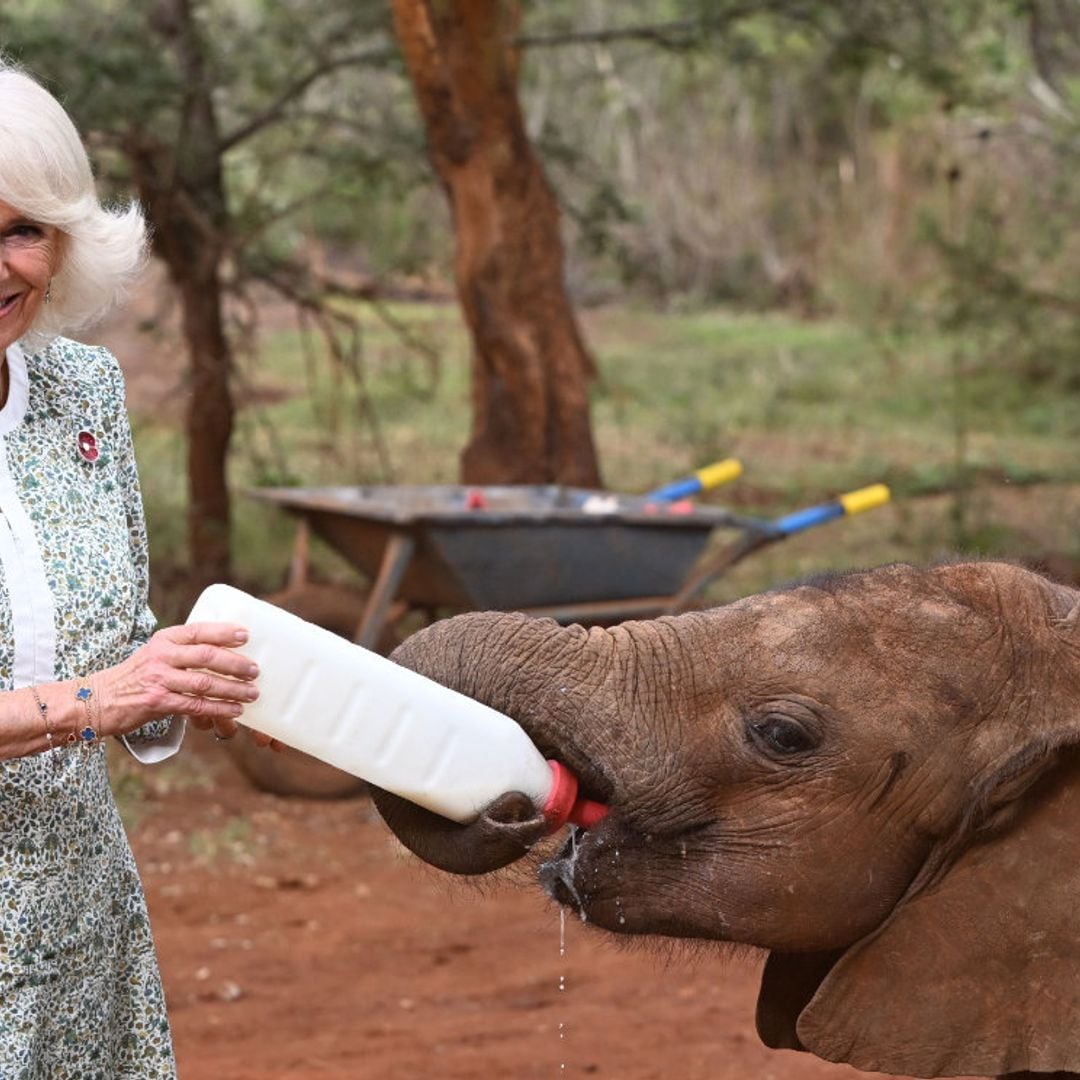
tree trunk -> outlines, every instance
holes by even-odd
[[[177,183],[168,149],[143,145],[127,148],[139,197],[152,227],[155,251],[165,264],[180,297],[182,329],[188,352],[189,388],[186,416],[189,565],[189,587],[193,595],[208,583],[230,580],[230,504],[226,468],[234,414],[230,382],[232,356],[223,320],[220,273],[223,243],[192,199]]]
[[[229,223],[221,167],[220,136],[201,44],[190,0],[160,0],[153,13],[152,27],[176,54],[187,87],[176,144],[160,141],[150,132],[140,132],[127,148],[139,194],[152,226],[155,251],[164,261],[181,300],[182,325],[189,356],[190,389],[186,421],[188,484],[189,585],[193,594],[209,583],[230,579],[230,500],[226,470],[234,413],[231,388],[232,352],[223,321],[221,269],[228,246]]]
[[[429,155],[451,204],[456,234],[455,276],[459,297],[473,341],[473,420],[471,436],[461,460],[461,478],[468,483],[560,483],[598,488],[600,479],[590,420],[587,386],[595,371],[564,288],[564,256],[556,201],[527,137],[517,97],[518,52],[509,43],[521,16],[517,0],[391,0],[396,31],[427,132]]]

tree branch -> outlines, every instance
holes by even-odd
[[[748,5],[727,11],[719,18],[687,19],[649,25],[615,27],[576,31],[572,30],[521,35],[512,41],[515,46],[522,49],[556,47],[578,44],[604,44],[622,41],[643,41],[674,49],[690,48],[698,44],[701,32],[730,22],[760,10],[760,5]]]
[[[378,45],[329,60],[315,67],[289,86],[265,109],[219,141],[219,154],[223,154],[279,119],[281,115],[291,102],[302,96],[315,82],[335,71],[345,67],[361,65],[391,59],[398,55],[397,47],[388,45]]]
[[[514,38],[512,44],[523,49],[553,47],[580,44],[603,44],[624,41],[643,41],[674,49],[685,49],[699,44],[702,32],[721,29],[740,19],[763,13],[782,15],[801,21],[809,17],[806,8],[796,0],[758,0],[729,6],[715,13],[692,19],[675,20],[660,23],[601,28],[593,30],[571,30],[542,33],[524,34]]]

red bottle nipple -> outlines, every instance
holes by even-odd
[[[566,766],[554,760],[548,760],[553,776],[553,786],[543,809],[543,813],[548,823],[548,835],[556,832],[568,822],[588,828],[596,824],[609,813],[609,807],[596,801],[578,798],[578,780]]]

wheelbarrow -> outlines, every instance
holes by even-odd
[[[888,502],[888,489],[881,483],[772,521],[694,502],[685,497],[721,474],[715,466],[647,495],[624,495],[558,486],[390,486],[253,489],[249,494],[293,514],[298,524],[285,590],[270,599],[367,647],[388,651],[402,637],[401,622],[418,613],[424,621],[469,610],[513,610],[553,618],[563,624],[608,625],[629,619],[679,613],[695,605],[711,581],[754,552],[803,530]],[[363,782],[299,755],[253,752],[244,739],[229,744],[240,768],[258,787],[284,794],[339,796],[362,790]],[[311,536],[318,537],[343,556],[372,583],[366,595],[310,583],[308,571]],[[716,531],[734,532],[734,540],[707,555],[710,539]]]

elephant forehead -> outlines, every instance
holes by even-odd
[[[838,677],[865,690],[881,680],[896,682],[899,671],[921,683],[931,677],[952,651],[948,644],[961,628],[956,609],[933,601],[906,603],[899,597],[894,604],[882,604],[853,593],[838,597],[804,589],[756,597],[734,609],[729,642],[740,642],[743,659],[751,670],[819,677],[831,685]]]
[[[765,595],[731,605],[727,610],[722,633],[717,638],[719,647],[728,659],[727,673],[740,672],[739,678],[784,674],[816,675],[825,671],[835,650],[826,646],[831,630],[823,624],[819,612],[814,606],[792,598]]]
[[[779,647],[792,644],[794,639],[804,639],[821,634],[822,622],[820,612],[806,605],[798,604],[791,604],[780,609],[764,613],[756,627],[756,635],[763,646]]]
[[[738,614],[755,646],[769,651],[784,652],[794,649],[801,643],[811,643],[820,640],[837,629],[836,620],[826,619],[822,604],[814,599],[792,593],[755,597],[754,602],[740,608]]]
[[[767,660],[769,667],[778,673],[804,676],[823,675],[836,664],[830,650],[812,647],[815,638],[820,635],[820,628],[809,623],[800,626],[797,622],[784,623],[767,623],[757,629],[756,644],[760,660]]]
[[[761,645],[790,645],[796,637],[819,642],[827,637],[842,636],[872,646],[885,645],[948,633],[979,624],[981,620],[969,607],[939,596],[928,596],[887,579],[877,580],[868,572],[858,577],[853,576],[828,590],[806,586],[754,596],[730,605],[729,610],[739,618],[749,620]],[[855,587],[861,581],[865,587]]]

